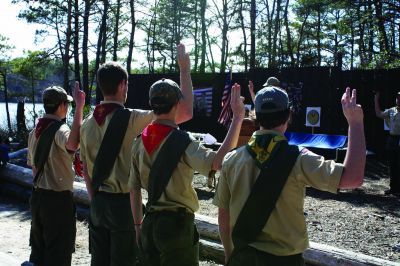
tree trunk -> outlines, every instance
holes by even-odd
[[[359,51],[359,55],[362,68],[363,67],[364,67],[366,63],[366,60],[365,49],[366,51],[364,39],[365,27],[365,23],[361,16],[361,8],[362,4],[360,0],[358,3],[357,9],[357,18],[359,29],[359,36],[358,41]]]
[[[199,52],[198,43],[199,45],[198,38],[198,28],[199,30],[198,21],[198,8],[199,0],[195,0],[194,15],[195,24],[194,29],[194,68],[194,72],[197,72],[198,66],[199,56]]]
[[[369,35],[368,56],[368,61],[369,63],[372,62],[373,58],[374,50],[374,22],[373,15],[372,0],[368,0],[368,19],[369,25],[368,29]]]
[[[72,20],[72,0],[68,0],[67,22],[67,28],[65,40],[65,46],[63,60],[63,70],[64,74],[63,87],[70,95],[71,91],[69,85],[69,61],[70,57],[69,52],[70,54],[70,48],[72,32],[72,24],[71,26]]]
[[[321,9],[319,6],[317,9],[318,14],[317,21],[317,66],[319,66],[320,67],[322,62],[321,49],[321,36],[320,38],[321,32]],[[337,45],[336,48],[337,50]]]
[[[243,0],[240,0],[240,8],[238,12],[241,26],[241,28],[243,36],[243,57],[245,69],[245,72],[249,71],[248,70],[248,64],[247,45],[247,41],[246,30],[244,20],[243,11],[244,13]]]
[[[86,94],[86,102],[85,100],[86,105],[90,105],[91,103],[91,98],[92,86],[89,87],[89,69],[88,48],[89,23],[90,9],[91,5],[90,0],[85,0],[84,14],[83,19],[83,29],[82,50],[82,87]]]
[[[134,0],[130,0],[130,4],[131,20],[131,32],[130,36],[128,52],[127,61],[127,70],[128,74],[131,74],[131,66],[133,54],[134,40],[136,26],[135,11],[135,2]]]
[[[95,65],[95,73],[96,73],[99,67],[101,59],[100,58],[102,49],[103,39],[105,35],[106,29],[106,24],[108,8],[108,0],[104,0],[103,3],[104,3],[104,7],[100,29],[98,36],[97,47]],[[102,100],[103,96],[98,86],[96,86],[96,103],[98,103]],[[96,74],[93,75],[92,83],[92,85],[96,77]]]
[[[213,56],[213,52],[212,51],[210,38],[207,30],[206,32],[207,40],[209,51],[210,59],[209,57],[209,62],[212,74],[213,73],[215,73],[215,61]],[[208,58],[208,53],[207,56]]]
[[[79,50],[79,12],[79,0],[75,0],[74,3],[74,51],[74,64],[75,80],[79,82],[80,86],[81,84],[80,71]]]
[[[276,67],[277,65],[276,61],[277,53],[277,48],[278,34],[280,31],[280,20],[281,4],[281,0],[277,0],[276,5],[276,16],[275,18],[273,39],[272,46],[272,67]]]
[[[103,63],[105,63],[106,59],[107,49],[107,26],[108,14],[109,4],[109,0],[103,0],[104,2],[104,13],[102,19],[102,28],[100,32],[101,35],[102,33],[101,48],[101,58],[100,62]]]
[[[115,21],[114,33],[113,44],[113,61],[117,61],[118,59],[117,55],[118,45],[119,24],[120,16],[121,0],[117,0],[117,7]]]
[[[200,6],[201,26],[201,40],[202,38],[201,47],[201,60],[199,70],[200,73],[205,73],[205,67],[207,43],[206,37],[207,31],[206,23],[205,18],[205,14],[207,2],[207,0],[200,0]]]
[[[299,34],[299,38],[297,44],[296,61],[297,59],[296,65],[299,66],[300,66],[300,51],[302,40],[304,33],[304,28],[306,24],[309,14],[308,12],[304,18]]]
[[[10,116],[9,109],[8,94],[7,77],[7,73],[5,69],[4,72],[1,73],[3,77],[4,91],[4,97],[6,109],[7,122],[8,128],[8,132],[11,133],[12,131]]]
[[[295,66],[295,60],[293,52],[292,44],[292,40],[289,26],[288,13],[288,8],[290,0],[287,0],[286,3],[284,14],[284,20],[286,29],[287,39],[287,51],[291,61],[290,65],[293,67]]]
[[[224,73],[226,69],[226,63],[227,43],[227,38],[228,28],[227,17],[228,7],[227,0],[222,0],[223,5],[222,16],[222,39],[221,50],[220,69],[220,73]]]
[[[388,40],[387,35],[385,29],[385,23],[382,12],[382,0],[374,0],[375,6],[376,15],[376,19],[378,27],[379,35],[379,40],[380,52],[386,53],[389,51],[388,48]]]

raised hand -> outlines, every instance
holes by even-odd
[[[355,123],[362,123],[363,121],[363,111],[360,105],[356,103],[357,98],[356,95],[356,91],[357,90],[353,89],[350,95],[350,89],[351,88],[347,87],[345,92],[342,97],[341,101],[343,113],[346,118],[347,122],[348,120],[349,125]]]
[[[180,70],[181,71],[190,71],[190,61],[189,54],[185,51],[185,47],[184,44],[180,43],[177,47],[177,59]]]
[[[252,81],[250,79],[248,86],[249,92],[251,96],[251,98],[254,104],[255,98],[254,85]]]
[[[75,81],[75,85],[73,91],[73,97],[77,108],[83,108],[85,104],[85,92],[80,89],[80,86],[78,81]]]
[[[236,83],[232,86],[231,90],[231,94],[230,103],[234,118],[243,119],[245,115],[244,99],[241,95],[240,97],[240,90],[241,88],[239,84]]]

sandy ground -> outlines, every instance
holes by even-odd
[[[0,253],[2,253],[9,257],[13,258],[18,262],[14,265],[19,265],[23,262],[29,259],[30,250],[29,243],[30,221],[30,213],[28,204],[7,196],[0,194]],[[78,221],[77,224],[76,250],[72,257],[72,265],[81,266],[90,265],[90,256],[88,252],[88,227],[86,221]],[[200,266],[213,266],[220,265],[208,261],[201,261]],[[15,266],[8,263],[3,265],[0,258],[0,266]]]

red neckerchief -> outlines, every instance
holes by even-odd
[[[37,139],[39,138],[41,134],[52,122],[56,121],[55,119],[44,117],[39,119],[35,129],[35,135]]]
[[[174,130],[175,128],[170,126],[159,124],[150,124],[144,129],[142,134],[141,136],[143,143],[144,146],[148,154],[151,155],[154,151],[160,144],[170,132]]]
[[[94,112],[93,111],[93,116],[95,119],[98,125],[100,126],[104,123],[106,116],[115,110],[116,108],[121,107],[121,105],[114,103],[103,103],[105,104],[100,104],[96,106]]]

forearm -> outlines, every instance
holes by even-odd
[[[190,73],[190,69],[184,69],[180,71],[180,84],[183,95],[183,98],[178,106],[177,114],[177,118],[176,120],[178,124],[181,123],[185,122],[189,120],[193,117],[193,89],[191,77]]]
[[[142,200],[141,191],[136,189],[132,189],[130,193],[131,208],[134,221],[135,225],[136,225],[140,226],[142,222],[143,216],[142,204]]]
[[[374,105],[375,113],[378,118],[385,118],[382,116],[384,116],[382,111],[381,110],[380,106],[379,101],[378,99],[374,99]]]
[[[233,250],[233,245],[231,237],[230,223],[229,210],[223,209],[224,208],[219,208],[218,217],[219,231],[221,242],[224,248],[225,258],[225,262],[227,262]]]
[[[355,188],[361,186],[363,182],[365,165],[366,159],[366,148],[364,132],[364,126],[362,122],[350,125],[349,124],[348,143],[348,149],[344,161],[344,169],[339,186],[341,188]]]
[[[212,169],[215,170],[219,170],[221,167],[222,162],[224,157],[229,151],[233,149],[237,146],[237,142],[239,137],[243,119],[237,117],[233,117],[232,122],[225,138],[220,148],[219,148],[213,161]]]
[[[83,108],[80,108],[76,107],[74,117],[70,134],[66,144],[66,148],[71,151],[75,151],[79,148],[80,134],[80,128],[82,124],[83,116]]]
[[[86,186],[88,194],[89,200],[91,200],[93,195],[92,184],[91,179],[87,171],[87,166],[84,162],[83,164],[83,176]]]

